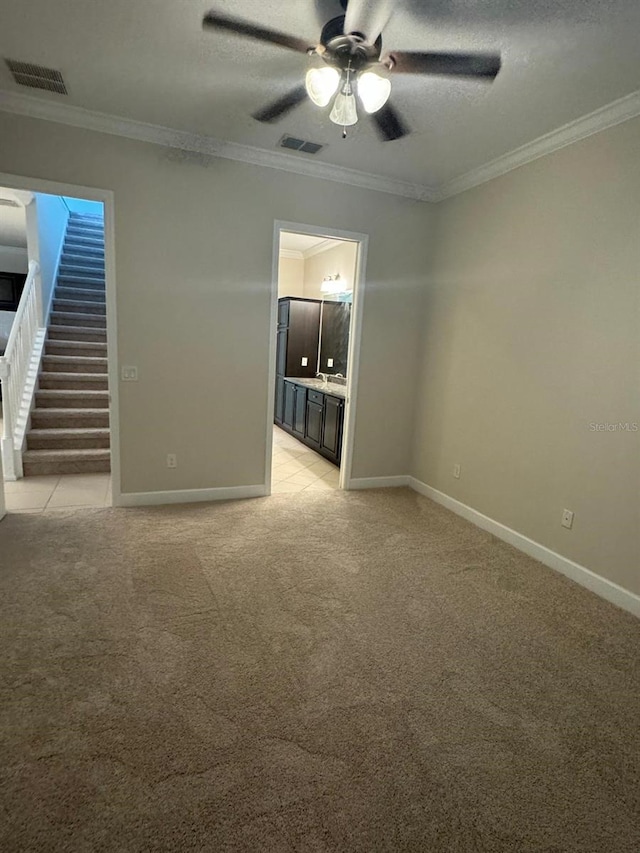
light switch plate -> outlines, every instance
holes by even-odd
[[[301,362],[301,366],[303,366],[303,367],[308,365],[308,358],[306,357],[302,357]]]
[[[334,366],[334,361],[332,358],[328,358],[327,361],[327,367],[331,367],[330,368]]]
[[[123,366],[121,369],[121,375],[122,381],[137,381],[138,379],[137,366]]]

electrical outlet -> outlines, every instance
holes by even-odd
[[[334,365],[334,361],[332,358],[328,358],[327,361],[327,366],[328,368],[332,368]]]
[[[167,468],[173,469],[177,468],[177,458],[176,454],[171,453],[167,455],[166,462]]]
[[[567,529],[571,529],[573,523],[574,515],[573,511],[567,509],[563,509],[561,525]]]
[[[137,366],[123,366],[121,369],[121,375],[122,381],[137,381],[138,379]]]
[[[461,468],[460,464],[456,463],[453,467],[453,477],[457,479],[459,479],[461,475]]]
[[[301,366],[306,367],[304,366],[308,366],[308,358],[306,357],[302,357],[301,362]]]

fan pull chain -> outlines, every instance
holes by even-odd
[[[350,92],[350,81],[351,61],[349,61],[347,69],[346,84],[346,90]],[[343,125],[342,135],[342,139],[347,139],[347,130],[345,125]]]

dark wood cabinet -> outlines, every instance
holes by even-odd
[[[295,390],[294,421],[293,430],[299,437],[304,437],[305,433],[306,416],[307,391],[306,387],[297,384],[294,386]]]
[[[317,371],[321,303],[317,300],[285,298],[279,300],[276,360],[276,375],[284,376],[314,378]]]
[[[345,400],[310,388],[291,380],[283,380],[281,384],[276,384],[276,415],[278,411],[278,399],[282,397],[282,419],[279,425],[301,441],[339,466],[341,460]],[[282,394],[277,390],[282,386]]]
[[[285,376],[312,378],[316,376],[319,344],[320,302],[315,300],[289,299],[289,303],[286,347]]]
[[[306,435],[307,442],[315,449],[318,450],[321,448],[322,436],[323,414],[323,405],[308,399],[307,402],[307,412]]]
[[[343,418],[344,401],[340,398],[325,395],[324,400],[324,417],[322,439],[322,450],[336,462],[339,463],[340,459],[342,440]]]
[[[283,413],[282,424],[290,430],[293,431],[294,426],[295,408],[295,390],[296,386],[293,383],[285,381],[283,384],[284,388],[284,394]]]
[[[278,303],[278,327],[287,327],[289,324],[289,300],[285,299],[280,299]]]
[[[324,303],[321,322],[321,301],[286,297],[278,300],[278,317],[274,419],[278,425],[331,461],[339,465],[341,455],[344,412],[344,399],[310,388],[295,381],[296,377],[315,378],[321,335],[323,348],[327,348],[321,368],[324,372],[346,372],[347,347],[339,342],[348,331],[350,305],[342,303]],[[330,368],[325,362],[329,357],[334,361]]]
[[[284,413],[284,380],[283,376],[276,376],[276,378],[274,412],[274,419],[277,424],[282,424]]]

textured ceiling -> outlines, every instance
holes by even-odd
[[[306,103],[275,126],[258,124],[250,113],[300,81],[309,62],[304,56],[230,36],[202,32],[201,17],[210,7],[317,41],[321,22],[339,10],[336,0],[293,0],[275,5],[251,0],[149,0],[145,2],[75,0],[0,0],[0,55],[61,69],[69,91],[68,98],[15,86],[3,62],[0,68],[0,89],[36,95],[40,98],[273,150],[284,132],[327,145],[319,155],[310,159],[436,187],[640,88],[640,2],[631,0],[399,0],[383,35],[384,48],[435,50],[501,50],[504,67],[493,85],[411,76],[394,76],[392,99],[414,131],[406,140],[381,143],[366,119],[357,124],[347,141],[328,119],[328,112]]]

